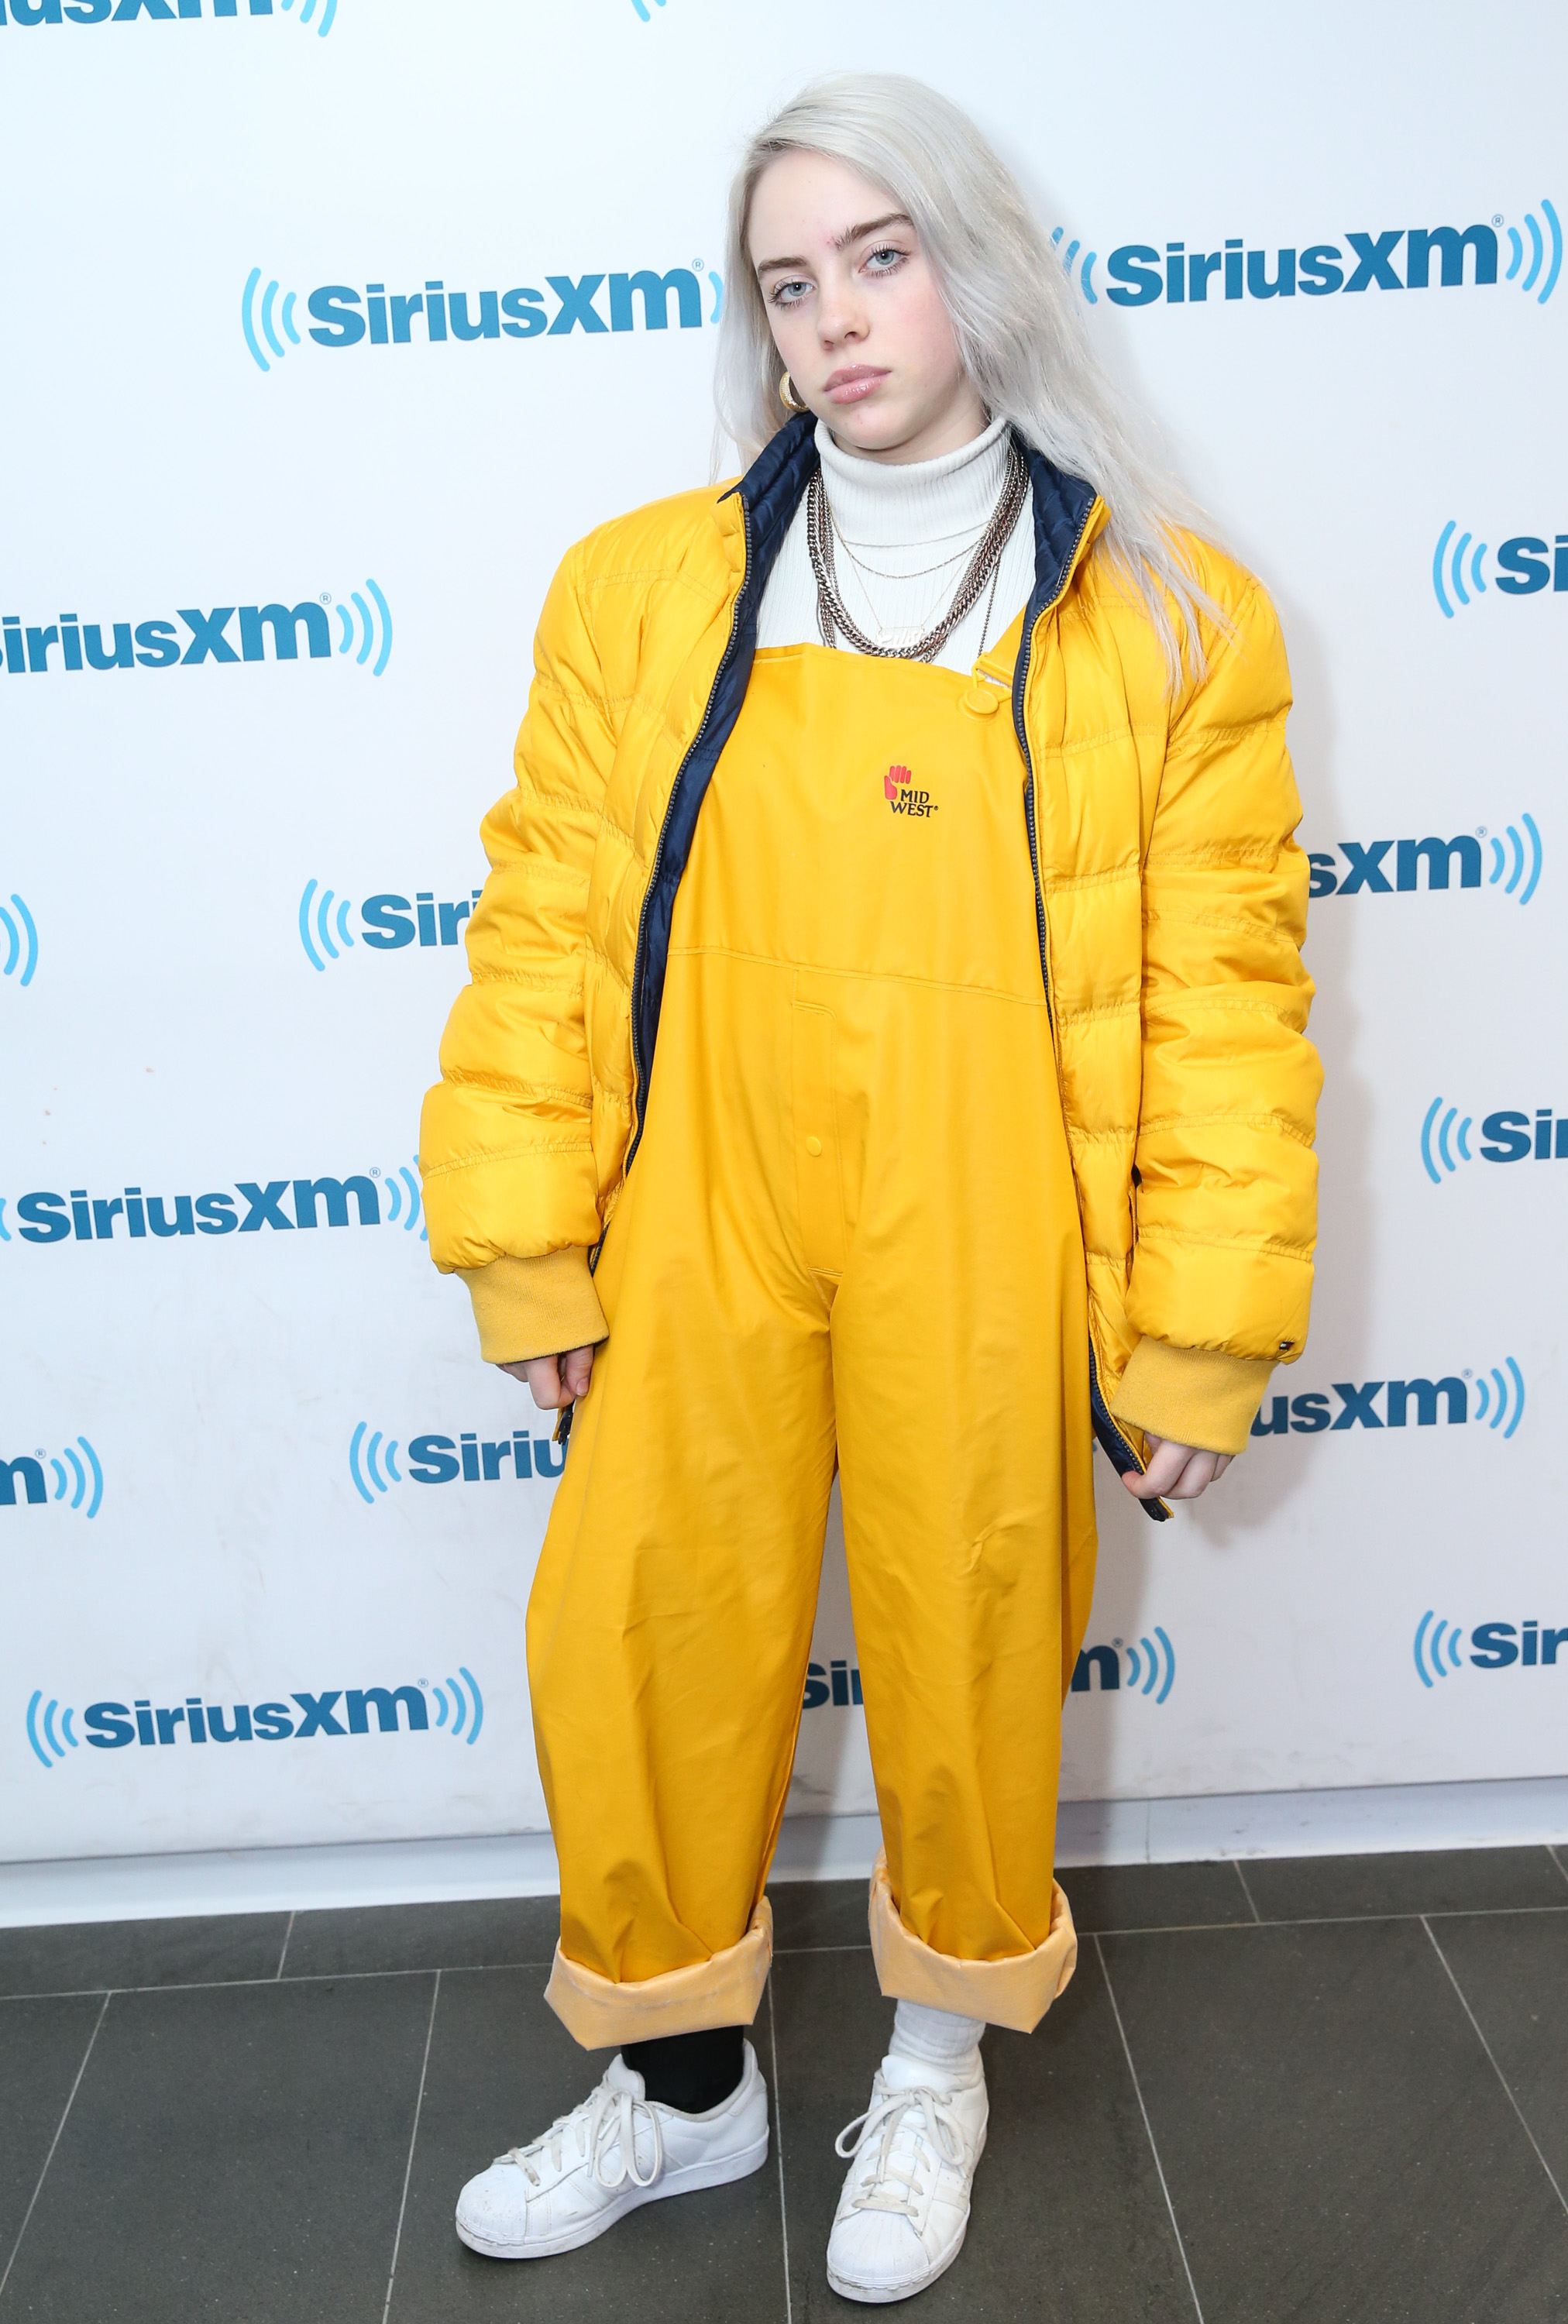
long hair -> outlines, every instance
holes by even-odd
[[[730,193],[726,281],[715,388],[721,429],[752,457],[786,421],[779,390],[783,373],[747,246],[754,187],[771,160],[789,151],[816,152],[844,163],[883,189],[910,218],[950,318],[963,364],[992,418],[1001,416],[1056,466],[1090,483],[1109,513],[1094,551],[1123,590],[1141,600],[1163,651],[1173,692],[1180,685],[1184,646],[1188,667],[1201,676],[1204,661],[1196,617],[1200,610],[1228,631],[1225,614],[1196,581],[1176,528],[1191,524],[1197,512],[1142,454],[1134,425],[1094,355],[1073,287],[1010,172],[963,110],[926,84],[899,74],[853,74],[812,82],[751,138]]]

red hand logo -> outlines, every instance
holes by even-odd
[[[890,803],[896,798],[898,788],[910,784],[912,780],[910,770],[906,767],[899,765],[891,766],[884,779],[884,792],[886,799]]]

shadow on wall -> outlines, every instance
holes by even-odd
[[[875,1812],[876,1803],[863,1718],[826,1706],[803,1714],[786,1812],[787,1815],[867,1814]],[[830,1672],[835,1660],[859,1676],[859,1654],[855,1646],[844,1549],[840,1487],[835,1479],[831,1498],[810,1662],[821,1672]]]

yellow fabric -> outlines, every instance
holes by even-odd
[[[1094,518],[1061,595],[1037,621],[1024,709],[1033,763],[1056,1061],[1084,1245],[1093,1351],[1102,1394],[1110,1400],[1140,1337],[1260,1362],[1296,1360],[1307,1328],[1315,1180],[1311,1133],[1320,1069],[1303,1032],[1312,988],[1301,964],[1308,867],[1292,835],[1301,812],[1284,742],[1289,684],[1277,621],[1257,582],[1217,551],[1192,544],[1197,577],[1231,616],[1231,636],[1204,625],[1209,674],[1170,695],[1148,621],[1091,549]],[[741,501],[705,489],[656,503],[601,528],[568,555],[551,588],[538,632],[535,681],[516,750],[516,785],[485,819],[491,872],[467,932],[473,982],[457,1000],[441,1047],[442,1081],[427,1101],[420,1144],[431,1251],[441,1268],[465,1270],[595,1242],[617,1202],[636,1103],[628,1006],[641,909],[671,785],[697,733],[729,635],[746,557]],[[1013,845],[1026,862],[1021,762],[1013,745]],[[988,1091],[973,1124],[993,1149],[1002,1126]]]
[[[760,1900],[744,1936],[702,1960],[629,1986],[617,1984],[567,1958],[558,1944],[545,1998],[576,2041],[586,2048],[618,2046],[625,2043],[752,2022],[761,1999],[772,1958],[772,1907],[765,1896]]]
[[[1244,1451],[1273,1368],[1271,1364],[1211,1351],[1179,1348],[1146,1337],[1135,1347],[1111,1406],[1113,1417],[1145,1432],[1198,1448],[1234,1454]]]
[[[676,909],[645,1137],[608,1230],[595,1279],[608,1326],[558,1487],[529,1610],[529,1673],[539,1756],[562,1877],[562,1960],[626,1993],[623,2015],[596,1984],[598,2039],[632,2038],[671,1993],[694,1992],[752,1923],[786,1799],[809,1652],[829,1490],[837,1462],[859,1661],[890,1888],[909,1945],[883,1949],[902,1978],[920,1961],[951,1998],[975,1978],[970,2013],[1043,2011],[1065,1966],[1063,1908],[1052,1876],[1061,1711],[1088,1616],[1094,1563],[1086,1282],[1041,974],[1015,746],[1006,716],[970,715],[964,675],[802,647],[763,652],[704,809]]]
[[[872,1877],[868,1914],[872,1955],[882,1993],[1028,2034],[1072,1979],[1077,1959],[1077,1941],[1067,1898],[1058,1885],[1054,1886],[1049,1932],[1031,1952],[995,1960],[958,1960],[932,1950],[909,1931],[893,1901],[885,1851],[880,1853]]]
[[[596,1343],[605,1336],[605,1324],[584,1250],[565,1248],[533,1258],[503,1257],[480,1268],[461,1270],[472,1298],[483,1360],[495,1364],[521,1361]]]

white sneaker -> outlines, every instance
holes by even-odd
[[[457,2209],[457,2234],[471,2249],[491,2257],[514,2259],[558,2255],[593,2241],[628,2212],[646,2203],[734,2181],[759,2170],[768,2158],[768,2094],[752,2044],[745,2043],[742,2080],[727,2099],[703,2114],[686,2114],[645,2098],[643,2079],[616,2054],[592,2096],[528,2145],[511,2150],[464,2187]]]
[[[927,2063],[890,2054],[874,2078],[871,2107],[840,2134],[835,2150],[851,2163],[826,2248],[830,2288],[845,2299],[871,2304],[894,2303],[923,2290],[953,2264],[965,2239],[973,2173],[985,2144],[988,2106],[982,2066],[977,2052],[960,2083]]]

